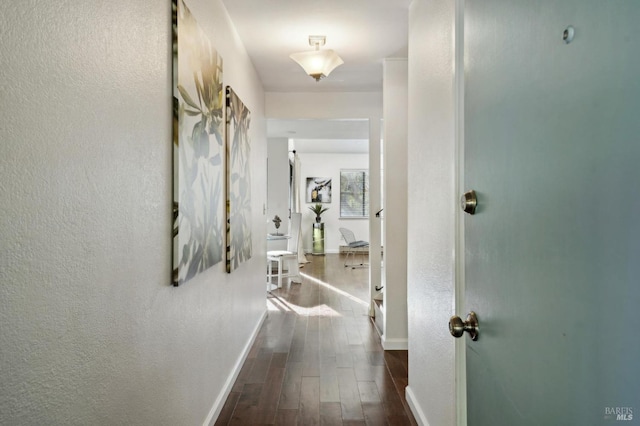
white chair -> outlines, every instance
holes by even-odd
[[[299,238],[301,227],[301,213],[292,213],[289,225],[289,238],[287,242],[287,250],[273,250],[267,252],[267,280],[269,284],[273,276],[272,266],[272,262],[277,262],[278,289],[282,286],[282,278],[291,277],[296,277],[300,280],[298,257],[298,250]],[[287,273],[283,275],[283,261],[288,261]]]
[[[357,267],[365,267],[369,265],[364,262],[365,248],[369,248],[369,242],[361,240],[356,240],[354,233],[350,230],[346,228],[339,228],[340,233],[347,244],[347,255],[345,259],[344,267],[352,267],[353,270]],[[355,254],[358,250],[362,255],[362,263],[358,264],[348,264],[348,260],[350,253],[352,256],[352,261],[355,262]]]

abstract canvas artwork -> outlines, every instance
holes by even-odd
[[[224,230],[223,180],[224,106],[224,95],[222,83],[223,61],[189,10],[183,0],[173,0],[173,71],[174,89],[173,93],[174,115],[173,150],[173,285],[180,285],[223,259]]]
[[[317,177],[308,177],[306,180],[306,203],[331,203],[331,178]]]
[[[226,149],[227,172],[226,176],[227,202],[227,231],[226,264],[228,274],[236,269],[241,263],[250,259],[252,254],[251,209],[251,176],[250,161],[251,147],[249,133],[251,117],[250,112],[231,87],[227,86],[226,91],[226,120],[227,124],[226,133],[227,142]]]

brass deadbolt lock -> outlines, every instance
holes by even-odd
[[[464,193],[461,198],[461,207],[463,211],[471,215],[475,213],[477,205],[477,198],[476,193],[473,189]]]

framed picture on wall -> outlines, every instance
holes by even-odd
[[[251,165],[250,161],[251,143],[249,132],[251,118],[251,114],[249,110],[230,86],[226,86],[226,162],[227,166],[226,175],[226,264],[227,272],[230,273],[252,257],[251,201]]]
[[[306,203],[331,203],[331,178],[313,177],[308,177],[306,180]]]
[[[173,90],[173,227],[170,234],[173,239],[173,267],[172,282],[174,286],[181,285],[224,259],[225,218],[223,145],[225,128],[224,123],[223,60],[183,0],[173,0]]]

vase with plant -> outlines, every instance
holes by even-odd
[[[273,221],[275,225],[276,231],[275,235],[280,235],[278,231],[279,228],[281,223],[281,220],[278,215],[275,215],[274,219],[271,221]]]
[[[328,210],[328,207],[323,207],[323,205],[319,203],[317,203],[312,207],[308,207],[310,210],[316,214],[316,223],[320,223],[321,221],[321,214]]]

